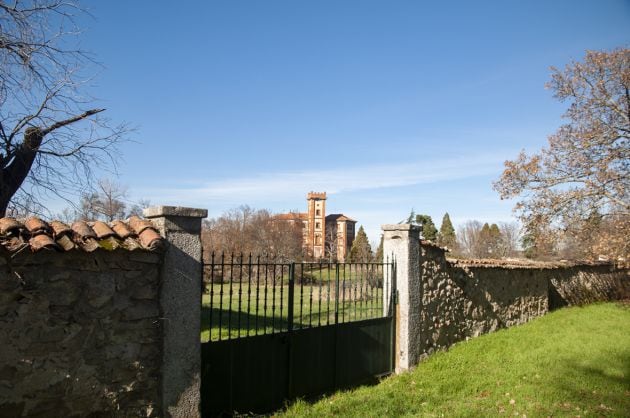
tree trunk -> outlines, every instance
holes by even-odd
[[[28,175],[31,169],[44,137],[55,130],[101,112],[106,109],[92,109],[71,118],[56,122],[49,126],[43,129],[38,127],[30,127],[26,129],[23,142],[16,148],[12,156],[7,157],[9,163],[0,171],[0,217],[6,216],[6,211],[11,200],[14,195],[19,189]]]
[[[12,160],[7,166],[2,169],[0,176],[0,217],[6,216],[6,211],[13,195],[18,191],[30,171],[44,136],[41,129],[36,127],[29,127],[24,134],[24,140],[16,150]]]

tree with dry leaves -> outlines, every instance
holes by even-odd
[[[85,86],[90,78],[88,74],[96,63],[90,56],[79,48],[80,29],[76,21],[86,13],[74,1],[44,0],[27,0],[19,2],[0,1],[0,216],[4,216],[9,208],[16,210],[42,211],[45,199],[51,195],[59,196],[70,202],[75,201],[77,195],[90,189],[96,167],[115,167],[118,144],[128,130],[125,126],[113,126],[101,116],[104,109],[92,108],[93,99],[85,94]]]
[[[548,237],[537,236],[536,231],[555,231],[561,233],[578,225],[593,225],[588,221],[599,217],[606,223],[617,224],[616,228],[607,228],[611,245],[606,248],[598,247],[597,251],[614,258],[628,258],[627,251],[613,243],[618,241],[615,231],[627,231],[630,212],[629,186],[630,182],[630,49],[624,48],[611,51],[587,51],[583,62],[571,62],[563,70],[552,68],[552,79],[547,85],[554,93],[554,97],[570,105],[564,116],[567,122],[548,138],[548,145],[539,152],[531,155],[522,152],[515,160],[507,161],[501,177],[494,185],[502,199],[520,197],[515,209],[523,223],[529,239],[549,241]],[[585,237],[589,232],[585,229],[572,238]],[[591,248],[590,257],[596,257],[596,248]]]
[[[201,238],[205,257],[209,257],[212,253],[229,255],[250,254],[269,260],[281,262],[300,260],[303,256],[303,226],[299,218],[294,222],[279,220],[266,210],[257,210],[245,205],[228,211],[216,218],[212,218],[204,222]]]

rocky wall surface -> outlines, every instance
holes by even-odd
[[[618,299],[630,296],[630,282],[627,270],[620,270],[610,266],[552,266],[467,265],[448,261],[442,249],[434,246],[422,245],[420,251],[420,277],[422,298],[420,316],[420,355],[423,357],[439,349],[444,349],[459,341],[503,328],[524,323],[547,313],[550,309],[555,307]]]
[[[579,305],[602,301],[630,299],[630,272],[626,269],[617,269],[611,266],[575,266],[553,272],[550,277],[550,285],[549,298],[550,310],[566,306]]]
[[[92,253],[77,251],[66,252],[44,251],[33,253],[27,250],[20,253],[0,254],[0,383],[0,417],[51,416],[75,417],[92,416],[159,416],[159,381],[161,354],[160,308],[158,299],[161,257],[158,253],[140,250],[98,250]]]

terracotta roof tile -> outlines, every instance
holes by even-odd
[[[150,228],[154,228],[154,227],[151,221],[142,219],[137,216],[131,216],[128,221],[128,224],[135,234],[140,235],[145,229]]]
[[[144,249],[154,251],[163,250],[165,242],[153,225],[151,221],[134,217],[130,218],[127,222],[118,220],[113,222],[109,225],[100,221],[91,222],[79,221],[73,223],[71,227],[60,221],[47,222],[35,217],[31,217],[23,222],[10,218],[0,218],[0,247],[10,252],[16,252],[29,248],[33,251],[47,250],[68,251],[75,249],[90,252],[100,249],[111,250],[122,248],[127,250]]]
[[[343,221],[356,223],[357,221],[343,214],[331,214],[326,216],[326,221]]]
[[[50,230],[50,226],[44,221],[38,218],[34,217],[29,217],[24,223],[24,225],[31,235],[35,235],[48,233]]]
[[[81,240],[86,240],[89,238],[95,238],[97,237],[93,230],[89,226],[86,221],[77,221],[72,224],[72,229],[76,237]]]
[[[59,221],[51,221],[50,224],[56,238],[66,235],[70,235],[71,236],[73,231],[72,231],[71,227],[64,223]]]
[[[6,241],[2,240],[2,246],[7,250],[10,252],[16,252],[21,250],[29,246],[29,244],[24,242],[23,240],[18,237],[9,237]]]
[[[65,234],[62,235],[57,237],[56,240],[57,244],[65,251],[69,251],[75,248],[76,246],[73,241],[71,237],[71,235]],[[70,232],[72,232],[71,229]]]
[[[19,231],[23,226],[13,218],[2,218],[0,221],[0,234],[5,235],[12,235]]]
[[[111,226],[113,230],[121,239],[125,239],[129,237],[133,234],[130,228],[123,222],[119,220],[116,220],[111,223]]]
[[[56,248],[57,246],[56,242],[49,236],[44,234],[40,234],[32,237],[29,241],[30,247],[35,251],[37,251],[45,248],[52,249]]]
[[[108,238],[115,235],[115,233],[108,225],[103,222],[99,221],[95,221],[91,226],[96,235],[98,239],[103,239]]]
[[[142,245],[146,248],[153,249],[157,249],[157,245],[158,246],[162,244],[162,237],[155,230],[151,228],[147,228],[142,231],[139,235],[140,241]]]
[[[518,269],[545,269],[568,268],[579,266],[587,266],[612,265],[608,262],[596,262],[585,260],[565,261],[567,260],[551,261],[543,261],[511,258],[505,259],[456,259],[448,258],[447,260],[453,265],[460,267],[478,268],[495,268]]]

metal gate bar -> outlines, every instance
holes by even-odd
[[[389,260],[383,263],[326,263],[322,262],[274,263],[263,261],[258,257],[239,255],[217,255],[213,253],[209,263],[205,264],[205,289],[202,310],[202,341],[216,341],[285,332],[291,330],[383,317],[384,293],[390,290],[385,288],[388,284],[383,281],[385,271],[394,267]]]
[[[392,281],[396,279],[394,262],[374,263],[270,263],[251,256],[213,256],[206,266],[206,291],[204,295],[202,346],[202,412],[204,416],[214,416],[223,413],[263,413],[279,409],[286,400],[314,396],[342,388],[375,380],[393,370],[393,340],[394,327]]]

